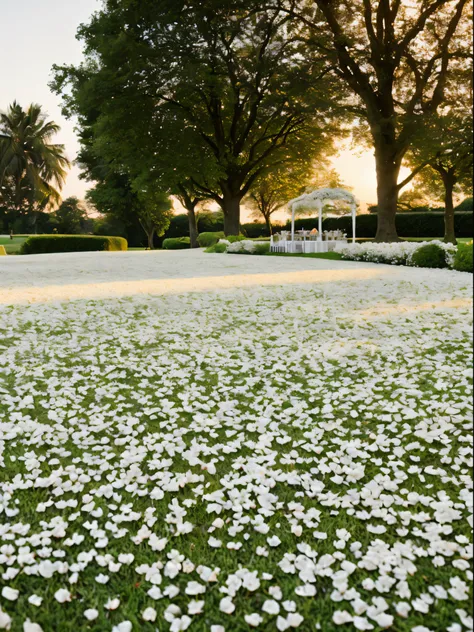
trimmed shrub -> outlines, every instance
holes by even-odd
[[[169,238],[164,240],[162,246],[163,250],[179,250],[190,249],[190,237],[182,237],[180,238]]]
[[[41,254],[71,252],[112,251],[126,251],[128,248],[127,240],[121,237],[100,236],[86,235],[45,235],[37,236],[36,235],[28,238],[21,247],[20,254]]]
[[[453,267],[455,270],[463,272],[473,272],[473,251],[474,249],[472,241],[470,244],[459,244],[454,260]]]
[[[218,243],[220,239],[226,238],[224,232],[208,232],[206,233],[201,233],[198,237],[198,243],[201,248],[208,248]]]
[[[225,243],[218,243],[206,249],[205,252],[211,254],[222,254],[227,252],[227,244]]]
[[[255,249],[253,254],[258,255],[265,255],[269,253],[270,251],[270,243],[258,243],[255,245]]]
[[[225,239],[231,243],[234,243],[246,240],[246,237],[243,235],[232,235],[225,238]]]
[[[446,268],[448,267],[445,250],[440,246],[436,244],[427,244],[417,249],[413,254],[411,258],[411,264],[416,267],[423,268]]]

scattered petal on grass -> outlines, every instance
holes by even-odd
[[[142,614],[142,617],[144,621],[151,622],[155,622],[157,617],[157,612],[154,608],[150,607],[147,607]]]
[[[43,599],[43,598],[35,594],[33,594],[28,598],[28,602],[33,605],[38,607],[41,606]]]
[[[84,611],[84,615],[85,617],[88,621],[92,621],[99,617],[99,613],[97,609],[88,609]]]
[[[23,626],[23,632],[43,632],[43,628],[38,624],[27,619],[24,623]]]
[[[54,597],[60,604],[71,601],[72,596],[70,592],[66,589],[60,589],[55,592]]]
[[[57,612],[65,632],[88,631],[99,616],[110,618],[109,631],[126,632],[146,622],[177,632],[206,626],[213,632],[269,625],[278,631],[311,628],[433,630],[456,632],[473,627],[467,606],[472,583],[471,414],[471,287],[461,273],[390,268],[377,272],[356,267],[349,279],[344,269],[336,282],[237,289],[215,292],[96,301],[88,300],[6,307],[0,318],[0,452],[2,513],[0,559],[4,611],[0,609],[0,629],[22,629],[34,613]]]
[[[1,605],[0,607],[0,629],[3,630],[10,630],[11,628],[12,619],[11,618],[7,613],[2,610]]]
[[[250,615],[245,615],[244,619],[247,624],[251,627],[257,627],[263,623],[263,617],[257,613],[254,613]]]
[[[6,586],[5,585],[2,589],[1,594],[3,598],[9,601],[16,601],[18,598],[19,594],[19,590]]]

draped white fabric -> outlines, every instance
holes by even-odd
[[[291,211],[292,217],[292,242],[295,238],[295,225],[296,215],[306,215],[316,210],[318,211],[319,221],[319,240],[322,241],[323,213],[324,204],[331,201],[345,201],[351,205],[353,238],[353,244],[356,240],[357,216],[357,209],[358,203],[356,197],[348,191],[338,188],[323,188],[303,195],[289,202],[288,206]]]

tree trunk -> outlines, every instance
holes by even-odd
[[[385,145],[383,149],[376,149],[375,156],[376,160],[377,182],[378,225],[375,240],[378,242],[393,242],[400,241],[397,233],[396,224],[396,218],[398,198],[398,179],[400,171],[400,165],[394,160],[395,148]]]
[[[154,242],[155,228],[153,228],[152,227],[151,232],[147,231],[148,243],[148,249],[150,250],[154,250]]]
[[[222,207],[224,214],[224,231],[226,236],[236,235],[240,235],[240,208],[241,196],[238,196],[230,194],[224,194],[223,199]]]
[[[445,190],[445,232],[444,239],[445,243],[452,243],[456,245],[457,241],[455,233],[455,225],[454,206],[453,193],[455,184],[455,180],[452,173],[446,173],[446,175],[443,179]]]
[[[188,208],[189,229],[190,237],[190,245],[191,249],[199,248],[198,237],[198,230],[195,211],[195,207],[191,208]]]
[[[270,235],[271,237],[273,233],[271,221],[271,215],[265,215],[265,222]]]

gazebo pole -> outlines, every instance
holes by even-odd
[[[352,206],[352,210],[353,230],[353,244],[357,243],[356,242],[356,218],[357,208],[355,204],[353,204]]]
[[[319,222],[319,234],[318,238],[321,243],[323,240],[322,232],[323,228],[323,207],[322,200],[318,200],[318,204]]]
[[[291,252],[293,252],[294,245],[295,239],[295,213],[296,211],[294,203],[292,206],[292,221],[291,240],[292,243],[291,248]]]

